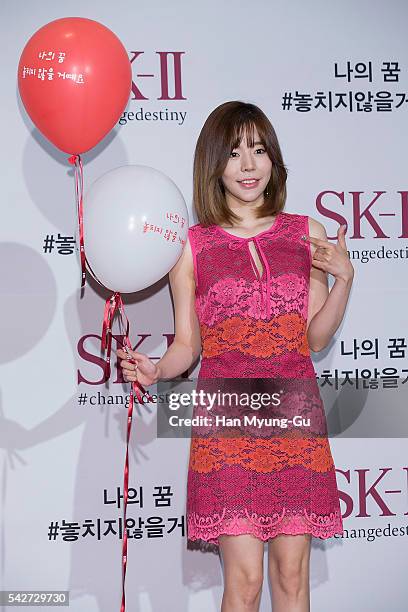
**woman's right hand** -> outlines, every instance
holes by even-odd
[[[123,360],[120,362],[126,382],[132,382],[137,381],[144,386],[148,386],[157,383],[159,379],[159,367],[151,361],[148,356],[142,353],[128,349],[128,353],[121,349],[117,349],[117,356]],[[137,363],[133,363],[129,360],[132,360]]]

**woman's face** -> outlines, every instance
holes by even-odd
[[[255,127],[254,132],[254,140],[253,147],[249,147],[245,135],[238,148],[232,151],[226,167],[222,176],[222,181],[225,188],[226,197],[237,199],[243,202],[250,203],[263,200],[263,193],[270,179],[272,167],[272,163],[264,147],[260,141],[259,135]]]

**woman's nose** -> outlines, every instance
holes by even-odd
[[[243,154],[241,158],[241,170],[244,171],[249,171],[254,169],[255,165],[254,159],[252,155],[248,152],[244,154]]]

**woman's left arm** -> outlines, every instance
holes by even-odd
[[[337,233],[337,245],[327,241],[327,236],[324,225],[309,216],[309,235],[305,237],[310,243],[312,259],[307,327],[307,336],[310,349],[315,352],[323,350],[329,343],[342,321],[345,311],[354,276],[354,269],[348,256],[345,239],[345,225],[340,226]],[[328,286],[328,272],[335,277],[335,282],[329,292]]]

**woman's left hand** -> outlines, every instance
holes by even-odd
[[[340,279],[347,282],[353,279],[354,273],[354,269],[349,258],[346,246],[345,235],[346,225],[341,225],[337,232],[337,245],[326,240],[306,235],[306,239],[316,247],[312,257],[312,265],[320,269],[333,275],[336,279]]]

